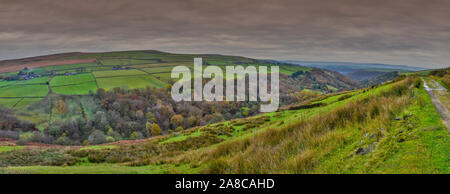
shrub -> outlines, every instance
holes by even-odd
[[[42,132],[35,131],[35,133],[34,131],[29,139],[30,142],[45,143],[50,143],[52,142],[52,138],[41,133]]]
[[[64,136],[62,136],[58,138],[55,142],[55,144],[64,145],[71,145],[71,143],[70,139]]]
[[[103,132],[99,130],[95,130],[89,135],[88,140],[89,144],[98,144],[107,143],[106,138]]]
[[[6,131],[0,130],[0,138],[6,138],[15,140],[19,139],[19,133],[15,131],[8,131],[10,130]]]
[[[130,136],[131,139],[142,139],[144,137],[142,133],[140,132],[134,131],[136,132],[133,132]]]
[[[20,140],[16,141],[16,145],[21,146],[27,145],[28,144],[26,140],[24,139],[18,139]]]
[[[114,138],[110,136],[106,136],[105,140],[108,142],[113,142],[116,140]]]
[[[178,127],[174,130],[177,132],[183,131],[184,130],[183,127],[179,126],[181,127]]]
[[[72,165],[76,163],[77,159],[71,155],[66,153],[63,149],[23,149],[21,150],[17,150],[10,152],[0,154],[0,166],[25,166],[32,165],[51,166]]]
[[[88,161],[94,163],[100,163],[105,162],[106,158],[108,154],[107,152],[101,151],[91,151],[88,155]]]

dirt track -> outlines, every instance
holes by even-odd
[[[448,93],[447,89],[442,86],[437,82],[434,80],[430,80],[427,82],[422,77],[422,81],[424,82],[424,87],[427,92],[431,98],[434,105],[438,113],[441,115],[442,121],[449,131],[450,133],[450,117],[448,109],[443,104],[439,99],[437,96],[440,93]]]

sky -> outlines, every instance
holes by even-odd
[[[0,60],[67,52],[93,52],[131,50],[158,50],[177,53],[201,53],[245,56],[260,59],[362,62],[406,65],[430,68],[440,68],[450,66],[450,0],[218,0],[38,0],[0,0]]]

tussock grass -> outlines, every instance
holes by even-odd
[[[353,101],[341,107],[336,108],[327,113],[318,115],[308,120],[302,120],[277,128],[270,129],[251,137],[221,144],[209,154],[210,163],[208,169],[204,172],[215,173],[310,173],[323,157],[335,150],[349,143],[345,131],[356,126],[361,128],[369,127],[371,123],[375,122],[381,126],[385,126],[397,115],[401,112],[406,105],[410,103],[413,90],[417,85],[418,79],[410,77],[395,84],[388,90],[383,91],[376,95],[371,96]]]

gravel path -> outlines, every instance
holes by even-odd
[[[434,105],[437,111],[441,116],[443,122],[446,126],[450,133],[450,117],[448,109],[443,105],[439,99],[436,94],[437,93],[443,92],[448,93],[447,89],[440,85],[439,83],[432,79],[427,82],[422,78],[423,83],[424,81],[424,87],[427,92],[431,98]]]

